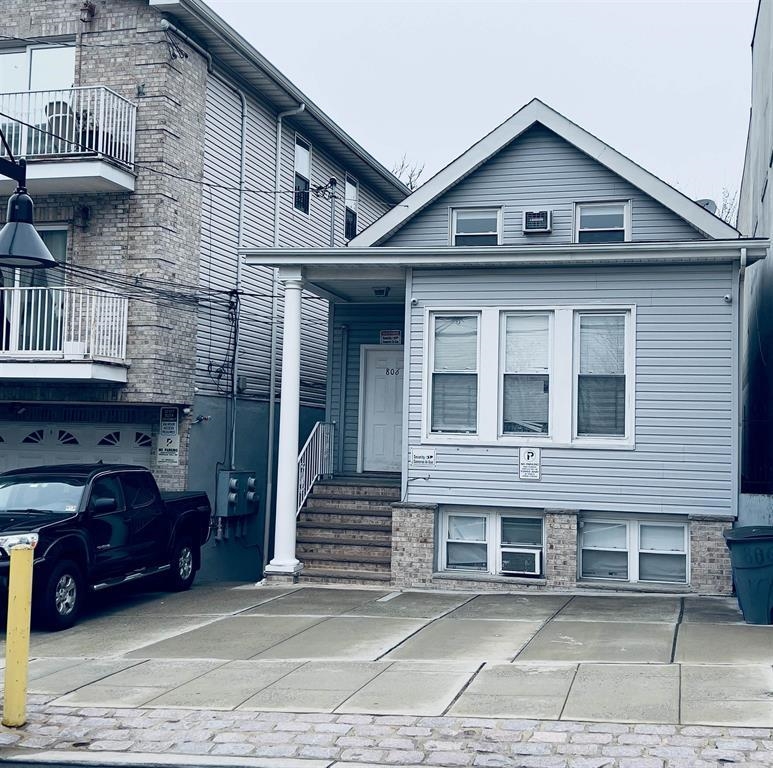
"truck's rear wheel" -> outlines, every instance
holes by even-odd
[[[172,591],[184,591],[190,588],[195,578],[195,572],[196,555],[192,541],[189,537],[182,537],[174,543],[170,564],[170,569],[167,580],[168,588]]]
[[[66,629],[74,625],[80,616],[85,596],[84,580],[81,569],[75,561],[63,560],[55,565],[46,577],[44,582],[35,595],[35,622],[44,628],[54,631]]]

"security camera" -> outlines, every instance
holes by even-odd
[[[732,296],[729,294],[725,294],[723,297],[723,301],[728,304],[730,304],[732,301]]]
[[[418,306],[419,302],[420,301],[416,298],[412,298],[410,303],[412,307],[414,307]]]

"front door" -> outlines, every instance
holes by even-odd
[[[399,471],[401,466],[402,436],[403,354],[403,346],[362,346],[361,351],[361,366],[360,471]]]

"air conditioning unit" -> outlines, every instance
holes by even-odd
[[[535,576],[541,574],[541,563],[542,551],[538,549],[516,548],[502,548],[502,574]]]
[[[551,232],[552,226],[552,210],[540,210],[538,211],[523,211],[523,218],[522,231],[524,234],[541,233],[547,233]]]

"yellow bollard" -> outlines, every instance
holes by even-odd
[[[33,552],[37,537],[27,543],[20,543],[10,547],[10,571],[9,578],[4,700],[2,726],[19,727],[26,723],[26,707],[28,676],[33,562]]]

